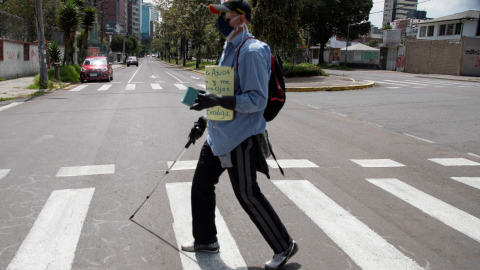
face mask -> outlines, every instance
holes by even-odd
[[[222,35],[225,36],[227,40],[228,40],[233,36],[235,32],[233,27],[229,25],[231,21],[233,21],[239,18],[241,16],[238,16],[232,20],[230,19],[224,20],[220,17],[218,17],[217,22],[217,28]]]

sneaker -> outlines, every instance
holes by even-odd
[[[284,266],[290,258],[294,256],[298,251],[298,246],[296,242],[292,240],[292,243],[290,247],[285,251],[281,253],[277,254],[274,255],[272,259],[265,264],[265,269],[269,270],[274,269],[278,269]]]
[[[190,252],[199,252],[218,253],[219,251],[219,247],[220,249],[218,242],[206,245],[202,244],[195,244],[195,242],[193,241],[188,243],[182,244],[181,248],[183,251]]]

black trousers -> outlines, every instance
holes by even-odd
[[[192,183],[191,197],[193,226],[193,234],[196,244],[209,244],[217,242],[215,220],[215,209],[216,205],[215,186],[217,184],[222,173],[227,169],[232,186],[237,199],[275,253],[280,253],[287,250],[292,240],[285,227],[272,207],[261,191],[257,183],[255,157],[260,150],[254,135],[244,141],[231,152],[232,168],[222,168],[219,158],[213,155],[212,151],[207,142],[203,145]]]

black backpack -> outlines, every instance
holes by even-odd
[[[264,117],[267,122],[272,121],[277,115],[282,108],[285,102],[286,97],[285,94],[285,85],[283,77],[282,68],[280,64],[275,59],[271,53],[271,73],[268,86],[268,96],[269,94],[267,105],[264,112]],[[236,61],[238,70],[238,59],[241,48],[246,41],[250,39],[254,39],[253,37],[249,37],[242,42],[237,51]]]

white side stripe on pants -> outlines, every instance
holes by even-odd
[[[480,219],[477,218],[436,198],[417,189],[397,179],[366,179],[366,180],[419,209],[427,214],[475,240],[480,242]]]
[[[27,269],[71,269],[77,245],[88,209],[95,190],[94,188],[89,188],[85,189],[79,189],[59,190],[53,191],[34,224],[32,228],[20,247],[15,256],[8,266],[6,270]]]
[[[297,205],[308,216],[341,248],[364,270],[369,269],[375,270],[382,269],[423,269],[412,260],[399,251],[380,236],[357,219],[332,200],[307,180],[282,180],[272,182]]]
[[[233,237],[230,232],[222,216],[216,207],[215,216],[215,222],[217,229],[217,235],[221,248],[221,252],[216,254],[202,253],[195,253],[181,252],[180,257],[184,270],[199,269],[209,269],[213,270],[222,269],[228,270],[229,269],[247,270],[246,264]],[[180,250],[182,244],[193,240],[192,231],[191,204],[190,193],[192,184],[188,181],[183,183],[172,183],[166,184],[166,188],[174,221],[173,226],[177,243]]]

